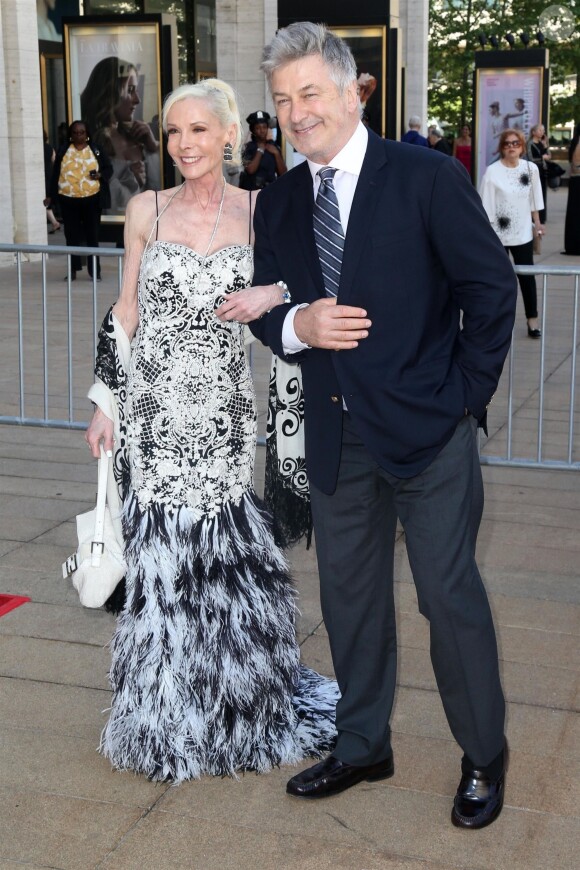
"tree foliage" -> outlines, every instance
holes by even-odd
[[[549,7],[556,5],[547,0],[430,0],[429,63],[429,114],[457,129],[464,123],[469,123],[472,115],[474,52],[481,49],[480,34],[497,37],[499,48],[509,49],[504,35],[511,32],[515,38],[515,48],[524,48],[519,36],[522,32],[528,34],[531,44],[536,44],[535,35],[542,30],[540,16]],[[580,120],[580,0],[566,0],[564,5],[568,16],[567,25],[571,14],[574,29],[564,26],[558,30],[557,26],[545,33],[545,47],[550,50],[551,83],[550,118],[551,125]],[[570,79],[576,80],[575,92],[570,93]]]

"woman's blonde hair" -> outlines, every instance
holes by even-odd
[[[200,99],[205,101],[224,129],[233,124],[235,128],[235,141],[231,143],[233,150],[232,163],[241,163],[240,152],[242,140],[242,128],[240,114],[235,95],[231,86],[224,81],[216,78],[211,78],[192,84],[185,84],[172,91],[165,99],[162,112],[162,129],[167,132],[167,115],[172,106],[177,102],[189,98]]]

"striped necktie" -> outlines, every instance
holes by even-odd
[[[320,178],[320,184],[313,212],[313,223],[316,243],[327,296],[336,297],[338,293],[344,245],[344,233],[341,225],[339,207],[333,180],[337,169],[330,167],[324,167],[317,172]]]

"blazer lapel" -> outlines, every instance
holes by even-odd
[[[313,216],[314,200],[312,178],[307,162],[305,161],[293,171],[296,176],[295,185],[292,192],[292,214],[295,230],[298,236],[299,247],[296,253],[299,258],[303,259],[306,268],[319,296],[324,297],[325,293],[324,283],[313,231]]]
[[[338,300],[346,305],[352,289],[353,283],[358,272],[360,260],[374,220],[375,208],[387,178],[386,166],[388,162],[383,141],[375,134],[370,131],[367,149],[351,208],[345,243]]]

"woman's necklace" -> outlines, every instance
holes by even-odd
[[[222,178],[222,194],[215,224],[205,253],[201,259],[199,270],[193,287],[189,296],[187,304],[191,308],[196,307],[194,301],[194,297],[199,290],[205,290],[210,289],[211,285],[207,277],[204,273],[207,259],[215,239],[222,213],[225,196],[226,186],[225,178]],[[203,275],[204,281],[201,281]]]

